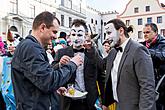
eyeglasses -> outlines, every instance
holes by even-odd
[[[147,32],[143,32],[143,34],[147,34],[152,32],[150,31],[145,31]]]

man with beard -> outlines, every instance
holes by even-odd
[[[161,79],[164,77],[165,71],[165,38],[162,36],[158,34],[158,30],[157,25],[153,23],[148,23],[150,24],[146,24],[143,30],[145,42],[141,43],[143,44],[148,48],[152,58],[154,68],[155,78],[156,85],[159,85],[158,82],[162,80]],[[159,98],[156,103],[157,109],[158,110],[165,110],[165,77],[160,84],[160,85],[158,89],[159,94]]]
[[[85,21],[84,21],[80,19],[75,19],[72,24],[71,27],[70,36],[72,44],[72,46],[69,46],[65,48],[58,50],[56,56],[55,61],[58,62],[61,67],[64,65],[62,64],[66,64],[69,59],[77,54],[79,54],[83,60],[84,61],[82,65],[77,68],[76,74],[69,82],[68,80],[68,84],[73,84],[74,89],[83,92],[88,92],[88,94],[84,96],[76,98],[77,99],[73,98],[63,97],[64,98],[62,102],[63,103],[62,108],[63,106],[62,110],[96,110],[94,106],[96,101],[98,97],[98,91],[96,83],[97,78],[99,78],[98,81],[103,81],[100,76],[101,72],[99,75],[97,72],[97,67],[98,63],[97,63],[100,58],[101,60],[101,58],[96,50],[92,45],[92,43],[89,38],[87,41],[87,35],[86,37],[87,31],[87,27]],[[61,60],[61,58],[65,59],[67,60]]]
[[[104,102],[103,110],[108,110],[108,106],[115,101],[117,105],[116,110],[155,110],[155,105],[154,107],[155,99],[155,90],[154,73],[152,65],[152,60],[149,52],[145,46],[143,46],[137,42],[133,41],[130,37],[129,39],[128,31],[126,26],[121,20],[117,19],[113,19],[113,20],[108,21],[106,26],[107,40],[111,41],[111,47],[114,47],[110,52],[108,56],[107,55],[106,70],[106,82]]]

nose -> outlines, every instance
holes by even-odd
[[[57,37],[56,33],[55,35],[54,33],[52,36],[52,39],[56,39]]]

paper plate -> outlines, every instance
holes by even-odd
[[[75,89],[75,91],[74,95],[72,95],[67,92],[64,93],[64,97],[65,96],[72,98],[80,98],[86,95],[88,92],[82,92]]]

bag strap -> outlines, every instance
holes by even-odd
[[[160,85],[165,77],[165,73],[158,82],[158,83],[156,87],[156,91],[157,91]]]

